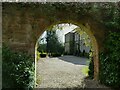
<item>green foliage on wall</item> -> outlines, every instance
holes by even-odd
[[[96,2],[97,3],[83,2],[84,3],[78,2],[54,2],[40,3],[36,2],[32,3],[28,2],[30,3],[3,3],[3,15],[5,10],[11,12],[9,13],[14,13],[10,11],[12,10],[15,9],[17,11],[22,11],[23,13],[22,18],[26,12],[28,16],[35,18],[43,17],[47,18],[50,22],[59,21],[61,17],[62,18],[65,18],[67,20],[73,19],[74,20],[78,20],[85,17],[90,17],[95,20],[105,25],[107,28],[112,29],[120,29],[120,7],[119,3],[112,3],[106,2],[102,3]],[[11,10],[9,10],[10,8]],[[67,17],[64,17],[65,16]]]
[[[104,46],[105,48],[104,52],[101,52],[100,57],[100,82],[109,86],[116,87],[114,88],[119,87],[120,87],[120,33],[114,32],[110,32],[108,36],[105,41],[105,46]]]
[[[94,62],[92,57],[90,57],[89,70],[88,72],[89,78],[93,79],[94,77]]]
[[[22,90],[24,90],[26,88],[32,89],[34,86],[34,61],[29,55],[19,52],[20,53],[16,52],[18,53],[12,51],[7,47],[3,46],[2,51],[2,69],[3,67],[2,72],[2,87],[5,88],[22,88]]]

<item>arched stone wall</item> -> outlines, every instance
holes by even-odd
[[[3,40],[3,43],[7,44],[10,47],[14,50],[17,51],[25,51],[25,52],[30,54],[34,56],[32,57],[35,57],[35,48],[36,42],[41,34],[49,27],[52,25],[58,24],[61,23],[71,23],[76,25],[82,27],[85,31],[92,39],[92,41],[94,49],[94,63],[95,69],[94,67],[95,72],[94,73],[94,77],[97,81],[98,78],[99,70],[99,59],[98,55],[100,51],[104,48],[103,46],[103,42],[105,35],[106,31],[103,25],[102,25],[96,21],[90,16],[86,15],[78,17],[76,14],[67,12],[67,13],[63,10],[58,12],[58,10],[53,16],[52,12],[49,11],[43,12],[41,8],[45,6],[38,3],[39,4],[35,4],[38,6],[33,9],[31,8],[34,7],[27,4],[23,5],[20,3],[3,3],[2,15],[3,21],[2,20],[3,32],[2,36]],[[49,19],[48,16],[49,15],[49,17],[51,17],[54,19]],[[47,12],[49,14],[47,15],[46,14]],[[52,5],[51,8],[53,8]]]
[[[50,30],[48,29],[55,25],[60,24],[66,23],[70,23],[79,27],[88,34],[91,40],[91,41],[93,52],[94,66],[95,67],[94,70],[94,79],[97,80],[99,75],[98,76],[99,72],[99,57],[98,59],[99,55],[98,44],[96,39],[93,33],[93,31],[92,33],[90,27],[87,22],[85,25],[83,25],[78,22],[75,22],[70,20],[68,21],[60,21],[59,23],[59,21],[51,25],[46,28],[45,28],[44,32],[46,30]],[[43,32],[41,32],[39,36],[38,34],[39,38]],[[78,32],[80,31],[78,30],[77,30]],[[36,40],[36,42],[37,42],[37,41]]]

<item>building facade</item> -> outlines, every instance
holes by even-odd
[[[70,32],[66,34],[65,37],[65,52],[68,54],[73,54],[74,50],[73,52],[74,48],[74,33],[72,32]]]
[[[73,32],[74,31],[67,33],[65,36],[65,52],[68,54],[76,55],[79,56],[81,52],[82,53],[89,53],[91,48],[90,42],[90,38],[88,37],[86,33],[84,33],[81,35],[75,31]]]

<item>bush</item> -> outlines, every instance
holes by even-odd
[[[85,51],[84,56],[84,57],[89,58],[89,53],[86,53]]]
[[[99,75],[100,79],[100,82],[106,85],[111,86],[115,88],[116,88],[120,87],[120,33],[114,33],[116,32],[112,33],[110,32],[107,38],[106,37],[105,47],[104,45],[105,49],[104,52],[101,52],[100,57],[100,77]]]
[[[89,68],[88,74],[91,79],[95,78],[94,77],[94,64],[92,56],[90,59]]]
[[[42,58],[46,57],[46,54],[45,53],[43,54],[44,53],[40,54],[41,59]]]
[[[38,51],[36,51],[37,56],[37,60],[41,59],[40,58],[40,52]]]
[[[64,55],[68,55],[68,52],[64,52]]]
[[[80,52],[79,56],[82,57],[90,58],[89,57],[89,53],[84,52]]]
[[[81,51],[80,56],[81,57],[83,57],[83,53]]]
[[[3,89],[6,88],[22,88],[22,90],[26,89],[27,88],[32,89],[34,86],[34,60],[28,55],[24,53],[18,52],[14,52],[12,51],[8,48],[4,46],[3,45],[2,52],[2,61],[3,59],[2,66],[3,70],[2,71],[2,85]]]
[[[54,57],[58,57],[62,55],[59,53],[52,53],[51,56]]]

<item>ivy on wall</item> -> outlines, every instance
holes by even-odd
[[[120,88],[120,33],[114,32],[110,32],[108,36],[105,41],[105,47],[104,45],[105,49],[104,52],[101,52],[100,57],[100,82],[109,86],[111,86],[115,88],[119,88],[118,87]]]
[[[54,21],[58,21],[61,17],[65,18],[63,17],[66,15],[66,19],[74,19],[78,20],[83,17],[88,16],[92,18],[106,26],[107,28],[111,30],[118,31],[120,30],[120,4],[118,3],[3,3],[3,17],[6,12],[12,13],[14,12],[9,10],[16,9],[14,10],[19,11],[23,10],[25,12],[29,12],[30,16],[36,18],[40,17],[44,17],[48,19],[48,20],[52,22]],[[101,82],[111,86],[115,86],[116,87],[120,86],[120,74],[117,72],[120,72],[119,70],[120,66],[120,51],[119,53],[120,47],[120,36],[119,32],[117,33],[110,33],[104,47],[105,47],[105,52],[102,53],[100,57],[100,69],[101,73],[100,74],[100,78]],[[62,14],[60,12],[65,12]],[[63,14],[65,14],[65,15],[62,15]],[[13,16],[15,15],[10,15]],[[24,13],[23,15],[25,15]]]
[[[65,18],[68,19],[68,20],[70,19],[79,20],[80,18],[89,17],[90,17],[95,20],[101,23],[107,27],[108,28],[112,30],[119,30],[120,28],[120,4],[118,3],[111,3],[107,2],[103,3],[97,3],[83,2],[85,3],[77,2],[45,2],[41,3],[35,2],[29,2],[27,3],[3,3],[3,14],[5,9],[5,11],[8,11],[11,13],[15,11],[13,11],[12,12],[12,7],[14,9],[16,9],[16,11],[25,11],[24,13],[30,14],[30,16],[36,18],[40,17],[44,17],[48,19],[51,22],[57,21],[61,18],[64,18],[66,16]],[[10,12],[9,9],[11,9],[11,10]],[[62,11],[62,15],[61,13]]]

